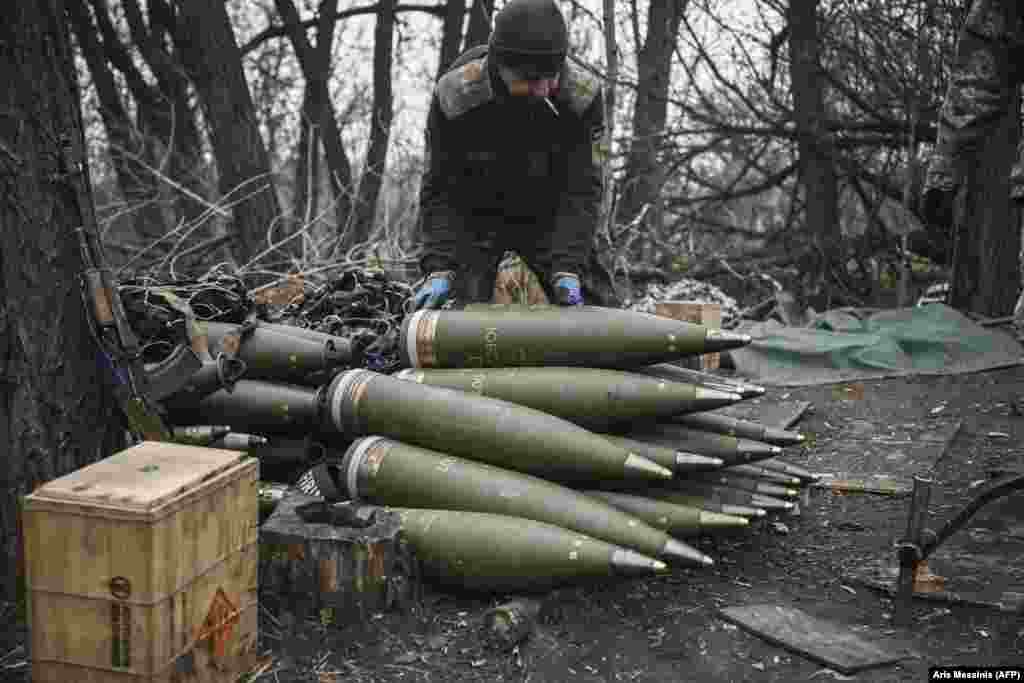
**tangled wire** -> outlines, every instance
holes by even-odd
[[[188,342],[188,316],[198,321],[241,323],[251,320],[261,320],[311,329],[347,339],[361,354],[366,368],[381,372],[392,372],[400,367],[398,340],[406,303],[413,291],[411,285],[390,279],[380,270],[352,268],[342,271],[319,286],[303,281],[303,292],[282,305],[275,305],[247,290],[241,278],[221,270],[212,271],[197,279],[163,282],[146,276],[124,281],[118,288],[131,326],[140,337],[145,363],[158,362],[168,356],[178,345]]]
[[[413,292],[412,287],[405,283],[389,279],[381,270],[349,269],[284,308],[272,321],[310,329],[348,339],[364,358],[364,367],[380,372],[392,372],[400,367],[399,350],[399,333],[405,314],[405,304]]]

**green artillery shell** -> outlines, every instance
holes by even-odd
[[[226,425],[195,425],[193,426],[184,426],[172,428],[172,438],[174,442],[182,444],[198,446],[208,446],[213,442],[231,432],[231,427]]]
[[[600,426],[642,418],[671,415],[698,410],[708,410],[737,402],[741,397],[687,384],[681,384],[614,370],[564,367],[525,367],[519,368],[439,369],[408,369],[395,374],[398,378],[434,386],[440,386],[504,400],[537,409],[576,423],[588,426]]]
[[[673,480],[668,486],[649,487],[643,491],[644,495],[667,501],[673,497],[664,497],[670,493],[704,497],[716,503],[724,503],[754,507],[760,507],[753,503],[754,496],[752,492],[692,479]]]
[[[763,480],[764,482],[788,487],[798,486],[802,483],[799,478],[774,470],[756,465],[743,464],[741,465],[736,465],[723,469],[720,473],[727,476],[731,474],[741,475],[750,478]]]
[[[506,515],[438,509],[419,509],[400,507],[391,509],[400,515],[403,532],[427,572],[445,584],[477,591],[495,591],[540,590],[578,579],[620,576],[640,576],[667,571],[665,563],[630,550],[550,524]]]
[[[717,473],[693,473],[689,478],[710,483],[748,491],[778,498],[795,497],[800,494],[797,489],[784,487],[766,483],[742,476],[725,475]]]
[[[749,525],[746,517],[729,515],[706,511],[698,507],[678,504],[630,494],[606,491],[588,490],[583,493],[599,499],[646,522],[656,528],[661,529],[674,536],[689,536],[743,527]]]
[[[243,373],[245,368],[244,364],[238,361],[224,358],[223,363],[212,360],[203,360],[200,368],[191,375],[186,385],[181,390],[165,400],[176,401],[182,400],[197,401],[210,394],[225,387],[231,387],[234,383]]]
[[[263,434],[304,435],[319,426],[319,407],[316,389],[252,380],[239,380],[231,391],[221,389],[197,401],[185,400],[166,400],[164,403],[171,423],[209,422],[214,420],[231,425],[236,430]]]
[[[666,492],[709,497],[716,502],[760,508],[771,511],[792,509],[795,505],[788,501],[727,486],[692,480],[673,480],[665,486],[650,487],[644,491],[644,495],[661,499],[672,499],[664,497]]]
[[[244,337],[235,354],[247,364],[246,378],[284,381],[300,384],[313,384],[327,379],[335,370],[352,364],[353,360],[351,346],[347,339],[329,338],[325,341],[304,336],[300,333],[290,334],[259,325]],[[239,326],[225,323],[206,322],[210,340],[218,349],[222,349],[226,338],[239,331]]]
[[[367,370],[350,370],[338,375],[328,387],[325,399],[329,426],[350,437],[380,434],[427,448],[559,480],[619,478],[671,479],[671,471],[609,442],[600,436],[562,419],[521,405],[446,388],[417,384]]]
[[[748,518],[766,516],[766,510],[752,506],[721,502],[720,498],[711,490],[701,493],[690,493],[680,490],[652,489],[644,490],[643,495],[648,498],[701,509],[722,514]]]
[[[291,325],[287,325],[260,321],[258,324],[260,328],[265,328],[270,331],[304,338],[319,342],[334,341],[339,348],[344,348],[349,345],[347,339],[310,329]]]
[[[349,498],[385,505],[422,508],[451,509],[516,516],[559,526],[669,561],[711,565],[710,558],[627,514],[576,491],[539,478],[405,444],[378,436],[356,439],[346,452],[340,467]],[[503,542],[504,538],[498,535],[494,542]]]
[[[232,432],[212,442],[209,447],[230,450],[247,451],[259,448],[265,445],[268,441],[265,437],[251,434]]]
[[[721,458],[727,466],[752,462],[781,454],[781,447],[746,439],[738,439],[734,437],[695,430],[673,424],[658,423],[653,425],[645,425],[634,431],[629,432],[624,435],[636,440],[669,446],[683,451]]]
[[[742,438],[761,441],[780,446],[785,446],[798,444],[804,442],[804,436],[800,433],[773,428],[753,421],[743,420],[716,413],[699,413],[690,415],[680,415],[673,417],[671,421],[690,428]]]
[[[591,307],[515,306],[494,305],[489,307],[458,311],[421,310],[406,318],[402,326],[399,343],[402,360],[410,367],[441,368],[515,367],[520,366],[580,366],[614,368],[632,367],[689,355],[729,349],[749,344],[749,337],[710,329],[703,326],[627,310]]]
[[[607,434],[603,437],[619,446],[681,474],[688,472],[712,470],[722,467],[725,462],[720,458],[712,457],[679,451],[673,448],[644,442],[616,435]]]
[[[770,510],[780,511],[783,510],[791,510],[797,505],[793,502],[766,495],[754,493],[752,497],[752,504]]]
[[[816,474],[790,463],[771,458],[757,462],[759,466],[799,478],[802,482],[808,482],[817,481],[820,477]]]
[[[630,369],[631,371],[646,375],[674,381],[697,384],[723,391],[740,394],[744,399],[758,397],[765,393],[765,388],[760,386],[738,381],[712,374],[686,368],[670,363],[659,363]]]

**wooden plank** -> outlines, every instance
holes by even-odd
[[[771,643],[823,664],[846,675],[851,675],[865,669],[893,664],[911,655],[908,651],[897,652],[862,638],[842,626],[807,614],[796,608],[780,605],[754,605],[720,609],[720,613],[723,618],[758,636]]]

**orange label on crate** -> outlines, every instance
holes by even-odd
[[[209,640],[211,655],[218,659],[225,657],[227,644],[232,635],[234,627],[239,621],[239,610],[229,599],[222,589],[218,588],[203,624],[196,638],[197,641]]]

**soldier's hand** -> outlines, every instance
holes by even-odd
[[[414,296],[413,307],[417,310],[422,308],[433,309],[440,308],[447,300],[450,294],[453,275],[450,271],[432,272]]]
[[[561,306],[583,305],[583,299],[579,277],[571,273],[557,273],[554,278],[554,290],[556,303]]]
[[[954,193],[934,188],[927,191],[923,196],[922,213],[924,220],[929,224],[936,227],[945,228],[952,226],[954,218]]]

